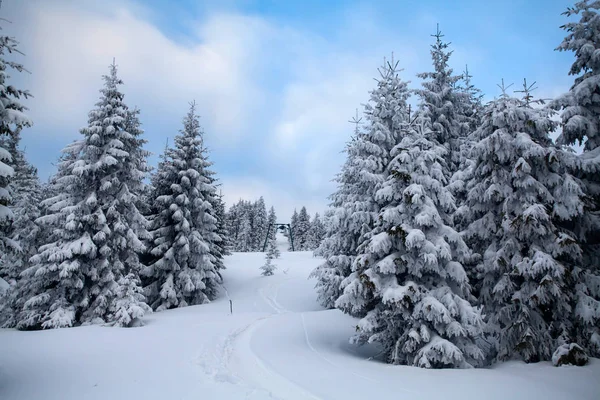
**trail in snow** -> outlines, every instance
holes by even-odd
[[[268,317],[259,318],[242,330],[239,334],[235,333],[230,337],[227,358],[227,362],[230,370],[234,376],[242,377],[244,383],[248,384],[254,388],[250,395],[257,393],[265,392],[277,399],[301,400],[306,399],[321,400],[321,398],[313,394],[305,388],[303,388],[266,366],[264,362],[253,350],[251,344],[253,336],[259,329],[263,322],[267,319],[275,317],[279,314],[290,312],[278,303],[277,297],[281,284],[290,280],[288,279],[278,284],[270,284],[265,288],[258,289],[259,296],[275,312]]]

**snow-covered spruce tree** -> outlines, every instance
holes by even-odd
[[[216,197],[217,200],[215,206],[214,206],[216,214],[217,220],[217,229],[216,233],[221,239],[220,248],[220,252],[223,257],[229,255],[231,255],[232,245],[231,235],[228,229],[227,218],[225,208],[225,203],[221,194]],[[224,265],[222,268],[225,269]]]
[[[600,49],[600,1],[580,1],[563,13],[569,16],[581,15],[579,21],[567,23],[562,27],[568,34],[557,50],[562,51],[574,51],[576,59],[568,73],[576,77],[570,91],[554,100],[550,105],[554,109],[561,110],[562,132],[558,139],[558,144],[569,146],[577,144],[584,144],[583,154],[577,156],[570,170],[583,182],[586,195],[584,206],[585,211],[581,218],[573,220],[569,227],[575,231],[583,252],[583,268],[578,277],[581,284],[577,286],[576,296],[578,300],[575,310],[576,325],[583,336],[578,340],[593,356],[600,357],[600,262],[600,61],[597,56]]]
[[[243,213],[242,206],[242,200],[240,199],[237,203],[233,204],[226,213],[226,219],[227,231],[229,232],[231,243],[231,249],[234,251],[239,251],[239,247],[238,238],[240,234],[241,221]]]
[[[14,215],[9,237],[18,247],[10,250],[0,255],[0,277],[11,283],[15,283],[22,271],[29,267],[29,259],[36,253],[40,240],[41,228],[35,221],[40,215],[40,204],[42,200],[42,190],[37,174],[37,169],[27,162],[23,151],[19,148],[20,136],[20,131],[15,131],[13,136],[9,137],[5,141],[0,138],[0,142],[7,145],[0,144],[12,154],[14,174],[9,187],[12,195],[12,201],[11,208]]]
[[[297,238],[297,229],[298,217],[298,213],[296,209],[295,208],[290,221],[291,231],[291,235],[288,234],[288,240],[289,246],[288,250],[292,252],[292,239],[294,242],[294,250],[298,251],[299,250]]]
[[[483,95],[480,89],[475,86],[472,81],[473,76],[469,72],[468,66],[465,66],[465,69],[462,74],[457,86],[458,91],[463,93],[463,96],[460,96],[460,110],[459,112],[463,119],[461,124],[464,130],[462,137],[467,136],[476,130],[480,125],[484,110],[483,99]]]
[[[468,124],[463,115],[463,105],[469,101],[469,96],[465,91],[458,88],[457,84],[462,77],[453,74],[453,70],[449,67],[448,62],[452,52],[448,50],[450,44],[442,41],[443,35],[438,26],[436,34],[432,36],[437,39],[431,47],[431,53],[434,71],[417,74],[418,78],[425,79],[422,83],[423,89],[415,90],[421,99],[421,111],[425,117],[429,119],[437,142],[447,148],[446,158],[450,174],[456,172],[459,168],[461,156],[461,139],[465,134]]]
[[[256,202],[247,201],[245,209],[245,217],[247,220],[247,226],[249,227],[249,231],[246,234],[246,242],[247,251],[253,252],[258,250],[258,246],[257,244],[260,240],[257,234],[256,215],[257,211]]]
[[[308,234],[308,249],[313,251],[319,248],[320,245],[323,240],[325,233],[325,229],[320,217],[319,213],[316,213],[314,217],[311,222],[310,227]]]
[[[460,150],[458,170],[453,174],[449,188],[455,196],[457,202],[457,206],[460,207],[466,198],[466,183],[469,179],[472,165],[470,154],[473,145],[477,140],[473,134],[481,124],[481,120],[484,109],[482,101],[483,96],[480,90],[474,86],[471,80],[472,76],[469,71],[467,66],[460,79],[457,83],[457,90],[463,94],[459,99],[457,115],[461,117],[461,122],[460,127],[462,131],[459,137],[459,150]]]
[[[310,217],[307,211],[306,207],[303,206],[298,214],[294,231],[294,243],[296,250],[303,251],[310,250],[309,238],[310,222]]]
[[[505,93],[487,107],[482,124],[476,134],[480,140],[473,149],[474,168],[466,205],[470,211],[470,224],[465,234],[471,247],[483,255],[477,269],[481,282],[480,297],[497,350],[496,358],[500,360],[518,358],[528,362],[549,360],[557,346],[578,339],[574,334],[571,321],[574,285],[577,280],[581,251],[574,234],[561,226],[560,221],[568,221],[582,214],[581,190],[578,180],[569,174],[565,167],[569,155],[554,145],[548,135],[556,128],[549,109],[531,107],[529,88],[525,85],[525,100],[512,98]]]
[[[383,66],[379,68],[380,78],[377,82],[377,87],[370,92],[370,100],[365,106],[366,123],[363,129],[359,131],[356,138],[350,147],[352,160],[350,165],[351,169],[350,173],[357,173],[356,179],[349,188],[348,196],[342,207],[346,220],[342,235],[350,233],[350,237],[357,236],[356,247],[351,249],[350,253],[339,253],[343,256],[354,256],[360,247],[368,238],[377,220],[382,204],[376,196],[376,194],[388,177],[388,166],[392,158],[391,152],[400,139],[400,131],[408,116],[408,108],[407,101],[410,95],[407,83],[399,78],[398,62],[392,58],[392,62],[385,62]],[[350,259],[335,257],[333,263],[341,262],[340,269],[346,268],[344,264]],[[346,310],[354,316],[362,316],[363,310]],[[346,285],[348,281],[342,280],[342,287]]]
[[[25,114],[26,108],[20,101],[27,98],[31,95],[28,91],[19,89],[9,83],[9,70],[11,69],[17,72],[24,72],[24,67],[19,63],[4,59],[9,54],[22,54],[18,49],[18,42],[12,37],[0,35],[0,137],[16,135],[22,128],[31,126],[32,122]],[[9,251],[18,251],[18,244],[9,239],[11,222],[13,218],[12,212],[9,207],[11,200],[11,195],[9,185],[10,180],[14,173],[12,165],[12,157],[8,150],[0,146],[0,253],[3,254]]]
[[[576,59],[568,74],[577,76],[574,83],[569,92],[554,100],[552,105],[563,110],[561,115],[563,124],[558,143],[570,145],[577,143],[584,144],[584,150],[593,151],[600,146],[600,101],[597,97],[600,90],[600,60],[595,56],[600,46],[600,3],[596,0],[585,0],[577,2],[573,8],[569,8],[564,14],[568,17],[581,14],[580,21],[565,24],[562,28],[568,32],[567,36],[556,50],[563,51],[571,51],[575,53]]]
[[[252,247],[253,234],[252,227],[254,211],[254,206],[251,202],[240,199],[237,203],[232,206],[227,214],[227,230],[231,236],[231,245],[233,250],[239,252],[246,252],[253,251],[251,245]]]
[[[152,282],[146,286],[146,293],[153,309],[158,311],[172,308],[205,303],[214,298],[222,281],[215,265],[216,260],[211,253],[211,245],[217,238],[217,217],[211,203],[217,192],[205,170],[206,162],[201,147],[201,130],[193,102],[183,122],[183,128],[175,138],[175,148],[169,150],[168,161],[160,164],[157,173],[164,182],[155,185],[154,208],[159,212],[154,216],[151,229],[153,240],[151,253],[155,260],[143,270],[144,280]]]
[[[313,252],[313,255],[317,257],[323,257],[326,251],[325,250],[328,246],[324,244],[326,240],[330,237],[333,231],[332,227],[333,219],[335,211],[332,207],[328,207],[325,212],[322,221],[322,239],[318,246],[317,246]]]
[[[459,233],[445,223],[445,215],[454,210],[454,200],[446,187],[448,174],[445,159],[447,150],[435,141],[435,134],[428,129],[429,121],[420,119],[403,129],[402,141],[391,151],[394,158],[388,167],[390,174],[376,194],[378,201],[385,205],[378,216],[378,221],[355,259],[352,274],[346,279],[344,294],[335,302],[338,307],[356,314],[366,314],[360,321],[353,341],[357,343],[380,342],[388,362],[430,368],[457,367],[471,367],[482,361],[484,355],[475,343],[475,337],[481,333],[483,323],[480,310],[469,302],[470,288],[461,261],[470,253]]]
[[[138,255],[145,250],[143,242],[148,236],[146,228],[147,222],[136,207],[143,186],[142,181],[147,171],[141,129],[127,122],[132,118],[118,86],[123,83],[117,76],[117,67],[112,63],[109,75],[104,76],[105,84],[99,101],[89,115],[88,126],[81,130],[83,137],[76,160],[69,164],[57,184],[64,186],[58,198],[52,200],[55,213],[47,218],[51,223],[58,224],[53,241],[41,247],[39,253],[31,259],[33,266],[23,273],[33,280],[33,296],[24,303],[24,318],[18,322],[18,328],[29,329],[65,327],[83,323],[113,323],[127,327],[150,308],[138,296],[129,298],[133,302],[125,307],[122,300],[117,303],[117,295],[121,289],[122,278],[130,274],[137,275],[141,268]]]
[[[55,250],[62,240],[68,238],[71,233],[65,228],[68,211],[75,203],[74,192],[71,186],[75,179],[71,173],[73,163],[77,160],[83,142],[77,141],[65,147],[57,165],[58,171],[50,180],[44,191],[45,198],[41,203],[43,214],[36,222],[43,233],[40,237],[40,251],[51,249]],[[60,291],[48,293],[54,297],[53,302],[68,304],[80,289],[83,281],[83,276],[79,274],[79,280],[71,277],[62,277],[57,273],[50,274],[43,270],[36,276],[37,268],[30,267],[21,273],[21,277],[7,294],[4,306],[0,313],[0,319],[3,327],[26,329],[37,325],[38,314],[24,309],[25,302],[46,287],[54,285],[62,287]],[[32,257],[31,262],[36,260]]]
[[[247,213],[251,209],[246,209],[241,220],[239,233],[238,238],[237,247],[237,251],[242,252],[249,252],[253,250],[250,246],[252,241],[252,232],[251,221]]]
[[[362,235],[361,224],[356,225],[351,211],[353,200],[362,195],[358,188],[359,170],[354,162],[356,137],[359,128],[357,123],[354,137],[346,146],[346,160],[340,173],[336,175],[337,189],[329,198],[331,200],[330,207],[326,213],[331,215],[329,224],[325,233],[325,238],[315,253],[326,260],[311,272],[309,278],[316,278],[315,288],[317,292],[317,301],[326,308],[335,308],[335,302],[343,292],[341,284],[344,278],[350,275],[352,263],[357,250],[359,241]]]
[[[370,102],[365,105],[366,126],[359,128],[362,118],[357,117],[352,122],[356,124],[354,136],[346,148],[347,157],[340,173],[336,178],[338,188],[331,197],[330,207],[334,210],[329,229],[318,252],[327,260],[311,273],[311,277],[317,277],[316,287],[319,303],[328,308],[332,308],[344,289],[344,279],[350,275],[352,263],[360,245],[365,239],[364,235],[370,232],[376,220],[380,207],[375,195],[387,177],[387,167],[391,159],[390,152],[398,142],[400,129],[406,117],[407,103],[410,93],[407,83],[400,79],[398,65],[392,58],[391,62],[385,62],[378,70],[380,78],[375,89],[370,92]],[[353,315],[362,317],[363,311],[355,314],[353,310],[345,310]]]
[[[204,133],[201,129],[200,135],[201,155],[203,162],[201,168],[207,178],[207,184],[215,189],[212,194],[206,193],[205,195],[212,208],[213,215],[216,219],[216,228],[210,242],[210,253],[214,259],[214,265],[220,280],[222,281],[221,270],[225,269],[224,260],[225,255],[230,254],[228,249],[227,234],[224,220],[225,216],[225,207],[221,195],[217,194],[217,189],[219,185],[216,174],[211,168],[213,164],[209,159],[209,152],[207,148],[204,144]],[[216,292],[209,295],[209,297],[216,297]]]
[[[281,254],[279,249],[277,246],[276,238],[277,232],[277,219],[274,207],[272,206],[269,211],[268,217],[269,237],[268,236],[269,245],[269,252],[272,246],[273,258],[279,258]]]
[[[458,169],[451,177],[448,188],[455,198],[456,210],[452,215],[450,222],[457,231],[463,231],[468,225],[469,208],[465,205],[473,171],[474,163],[470,153],[474,145],[479,139],[474,135],[480,125],[483,113],[482,94],[471,82],[471,76],[466,66],[462,78],[458,83],[458,90],[464,94],[459,100],[457,116],[462,118],[461,126],[462,131],[458,139],[459,146]],[[472,286],[473,295],[478,297],[479,289],[475,265],[477,261],[477,254],[474,258],[464,261],[464,266]]]
[[[132,109],[127,111],[125,122],[125,130],[130,133],[135,137],[134,141],[132,159],[138,160],[137,170],[143,179],[147,178],[152,170],[152,168],[147,163],[147,158],[152,154],[142,147],[148,142],[141,137],[143,130],[139,119],[140,111],[136,106]],[[136,207],[143,215],[147,215],[149,212],[149,197],[151,185],[147,185],[142,179],[142,184],[135,188],[135,195]],[[134,179],[138,179],[136,176]]]
[[[253,245],[252,244],[253,251],[263,251],[263,247],[267,231],[268,222],[268,218],[266,206],[262,195],[254,204],[255,213],[254,213],[252,237]]]
[[[262,272],[260,273],[264,276],[269,276],[273,275],[276,268],[276,265],[273,264],[273,260],[275,257],[275,253],[276,245],[272,240],[269,244],[267,252],[265,254],[265,264],[260,268]]]

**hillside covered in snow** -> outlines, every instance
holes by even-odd
[[[575,399],[596,400],[600,391],[600,360],[592,358],[586,367],[554,367],[548,362],[530,364],[507,362],[488,369],[436,370],[390,365],[378,359],[378,348],[374,345],[358,346],[347,343],[358,321],[337,310],[324,310],[315,302],[314,281],[306,278],[322,260],[307,252],[282,252],[274,276],[261,277],[259,268],[264,262],[264,253],[236,253],[226,258],[226,288],[213,303],[155,313],[144,318],[145,326],[137,328],[117,328],[94,326],[28,332],[0,329],[0,398],[4,400],[44,400],[216,399],[347,400],[407,398],[414,399],[477,400],[528,400],[535,399],[554,400]],[[231,315],[229,299],[234,307]]]

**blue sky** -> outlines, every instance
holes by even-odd
[[[208,144],[228,202],[264,195],[268,204],[274,204],[282,220],[288,219],[294,209],[306,205],[310,213],[324,210],[334,185],[331,181],[343,160],[341,152],[353,129],[347,121],[368,97],[382,59],[393,52],[404,70],[401,74],[415,89],[421,85],[415,73],[431,70],[429,47],[437,22],[454,52],[450,64],[459,72],[468,64],[473,80],[489,100],[499,93],[496,85],[503,78],[507,82],[537,81],[537,96],[548,98],[567,90],[573,80],[567,74],[573,55],[554,51],[565,35],[559,26],[567,21],[561,14],[573,2],[556,0],[466,1],[316,1],[235,0],[179,1],[4,0],[0,13],[13,24],[2,24],[3,32],[17,37],[26,56],[18,59],[32,72],[16,79],[36,97],[27,103],[35,125],[23,134],[28,158],[37,166],[43,180],[55,171],[52,164],[65,144],[78,137],[97,98],[107,67],[115,56],[128,106],[139,106],[153,165],[167,140],[176,135],[190,101],[197,101]]]

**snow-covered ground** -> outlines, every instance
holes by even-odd
[[[352,334],[356,321],[336,310],[323,310],[316,304],[312,281],[307,280],[308,273],[321,261],[307,252],[285,253],[276,262],[278,269],[273,277],[261,277],[259,268],[265,260],[263,253],[239,253],[226,258],[226,289],[221,298],[209,304],[157,313],[146,318],[146,327],[128,329],[93,326],[35,332],[0,330],[0,400],[29,400],[210,399],[423,399],[465,400],[470,399],[545,399],[600,399],[600,360],[594,358],[587,367],[553,367],[549,362],[530,365],[517,362],[506,363],[492,369],[460,370],[433,370],[387,365],[378,361],[376,347],[356,347],[348,344],[348,337]],[[229,298],[234,305],[230,315]]]

